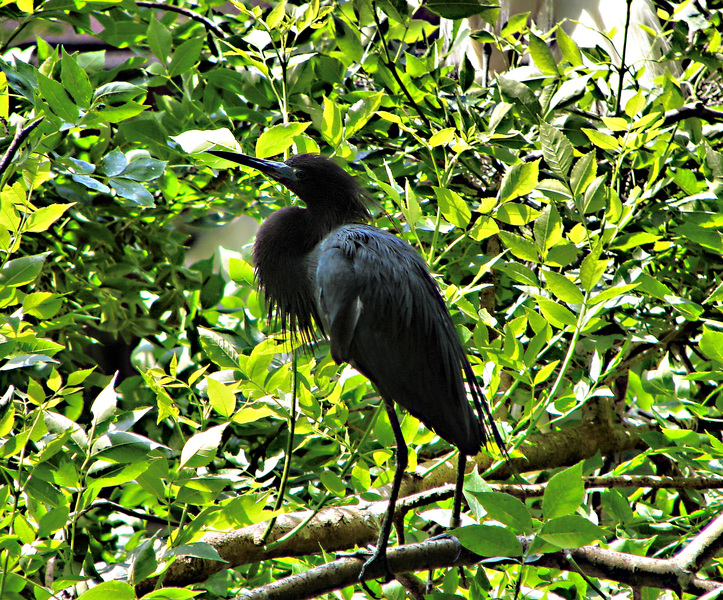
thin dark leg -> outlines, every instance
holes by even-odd
[[[393,577],[387,561],[386,551],[393,522],[393,516],[403,476],[408,464],[408,452],[392,400],[384,399],[384,404],[394,435],[397,447],[396,454],[396,467],[387,511],[385,515],[375,551],[371,558],[364,564],[360,573],[359,579],[363,581],[367,572]]]
[[[460,452],[458,459],[458,467],[457,476],[453,506],[453,511],[450,525],[453,528],[459,527],[461,523],[461,507],[463,495],[463,487],[467,456]]]

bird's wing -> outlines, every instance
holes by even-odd
[[[323,241],[319,250],[316,274],[318,303],[330,341],[332,356],[336,362],[349,362],[370,379],[382,395],[397,402],[441,436],[467,454],[475,454],[479,449],[482,437],[479,421],[467,399],[461,370],[469,365],[448,311],[424,262],[414,249],[401,239],[379,229],[364,225],[347,225],[336,230]]]

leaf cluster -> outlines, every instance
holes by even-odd
[[[518,558],[603,542],[629,553],[666,558],[688,543],[721,506],[719,492],[638,488],[585,490],[583,477],[596,474],[714,477],[723,458],[720,434],[723,371],[722,262],[723,135],[720,105],[720,9],[674,5],[663,24],[670,68],[649,88],[642,65],[619,65],[600,48],[581,49],[560,26],[544,33],[518,15],[502,29],[474,34],[507,55],[511,68],[484,86],[468,61],[454,65],[449,46],[465,42],[461,18],[481,9],[476,3],[429,3],[429,9],[454,20],[449,40],[414,2],[280,2],[252,7],[239,0],[228,13],[213,1],[173,6],[144,2],[46,0],[5,4],[17,21],[3,25],[0,58],[0,232],[0,596],[50,598],[54,593],[106,580],[83,595],[134,597],[133,586],[158,576],[159,589],[147,597],[193,598],[192,588],[160,589],[164,576],[183,555],[225,564],[203,533],[244,528],[288,513],[378,500],[393,474],[393,435],[369,383],[351,368],[333,364],[325,344],[288,340],[267,312],[253,280],[248,232],[221,240],[240,215],[256,224],[293,199],[275,184],[243,170],[232,171],[203,151],[216,143],[264,158],[319,151],[332,155],[360,180],[379,206],[376,225],[394,230],[424,256],[444,295],[514,460],[524,458],[529,445],[589,423],[624,430],[637,440],[624,455],[595,451],[582,456],[549,447],[550,464],[519,476],[531,483],[548,482],[543,498],[522,501],[487,488],[475,471],[467,482],[471,524],[456,533],[463,544],[481,556]],[[454,571],[434,573],[442,597],[512,596],[518,584],[570,597],[590,596],[594,585],[614,596],[622,585],[546,568],[512,563],[474,567],[467,593]],[[226,597],[321,563],[325,557],[313,555],[237,565],[202,583],[208,597]],[[410,470],[431,479],[451,448],[407,414],[401,423],[410,451]],[[452,502],[443,500],[405,517],[407,542],[425,539],[430,529],[447,522]],[[45,42],[56,29],[89,36],[102,47]],[[220,257],[194,258],[192,235],[214,238]],[[479,462],[487,467],[500,455],[489,447]],[[718,564],[710,564],[704,574],[720,581]],[[535,537],[525,552],[516,536]]]

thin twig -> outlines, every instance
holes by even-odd
[[[381,29],[381,24],[377,12],[376,2],[372,1],[372,11],[375,22],[385,53],[386,57],[381,57],[385,66],[391,73],[409,102],[413,106],[415,110],[422,119],[427,127],[431,130],[431,123],[427,116],[422,111],[403,82],[397,71],[394,63],[391,59],[385,37]]]
[[[222,39],[226,36],[223,31],[207,18],[191,10],[177,6],[162,3],[143,0],[136,1],[136,5],[140,7],[149,8],[179,13],[185,16],[204,25],[204,27],[218,37]]]
[[[13,159],[20,146],[34,129],[44,120],[44,117],[40,117],[23,128],[19,126],[17,131],[10,145],[0,161],[0,179]]]

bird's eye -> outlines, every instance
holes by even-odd
[[[306,170],[304,169],[297,169],[295,173],[295,176],[297,180],[303,180],[307,178],[308,174]]]

